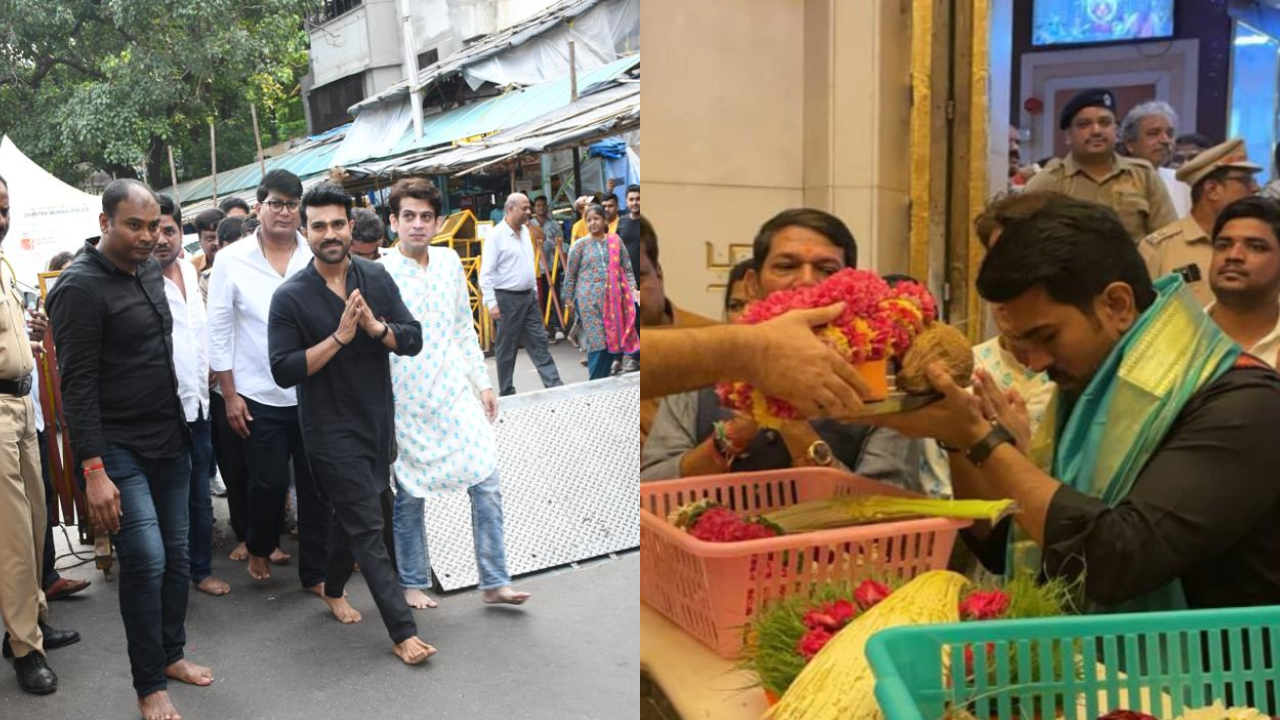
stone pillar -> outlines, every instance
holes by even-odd
[[[782,209],[807,205],[834,212],[850,226],[859,244],[859,266],[884,273],[905,272],[908,266],[908,181],[910,94],[910,3],[906,0],[645,0],[641,7],[642,32],[646,43],[642,132],[645,159],[642,206],[658,231],[667,295],[677,306],[719,318],[724,279],[732,260],[749,256],[753,236],[761,223]]]

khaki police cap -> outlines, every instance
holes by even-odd
[[[1243,139],[1235,138],[1203,151],[1178,169],[1176,175],[1177,179],[1193,187],[1213,172],[1225,168],[1237,169],[1253,173],[1262,171],[1262,167],[1248,161]]]

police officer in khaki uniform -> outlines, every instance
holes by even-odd
[[[1117,133],[1114,96],[1106,89],[1090,89],[1078,93],[1064,106],[1059,119],[1059,128],[1065,132],[1070,151],[1067,157],[1052,160],[1027,183],[1026,191],[1056,191],[1078,199],[1106,205],[1116,211],[1129,234],[1136,241],[1177,219],[1171,200],[1163,182],[1153,167],[1144,160],[1120,156],[1116,151]]]
[[[1255,194],[1258,188],[1254,175],[1262,170],[1260,166],[1248,161],[1243,140],[1233,139],[1202,152],[1178,169],[1177,178],[1192,187],[1192,210],[1188,217],[1176,221],[1145,237],[1138,246],[1153,279],[1190,265],[1198,266],[1200,280],[1190,283],[1191,289],[1202,305],[1207,306],[1214,300],[1209,281],[1209,272],[1213,251],[1210,236],[1219,213],[1234,201]]]
[[[3,655],[12,656],[20,687],[31,694],[49,694],[57,689],[57,677],[47,666],[44,653],[55,637],[59,645],[77,641],[79,635],[53,630],[46,625],[48,609],[40,581],[47,515],[33,405],[29,397],[34,359],[28,334],[23,300],[9,266],[0,255],[0,610],[7,633]],[[0,244],[7,234],[9,226],[9,197],[7,183],[0,177]]]

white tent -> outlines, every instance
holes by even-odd
[[[99,234],[100,197],[85,193],[59,180],[23,154],[6,135],[0,141],[0,174],[7,182],[10,201],[10,228],[3,245],[3,257],[12,265],[19,283],[37,289],[37,274],[45,269],[50,258],[62,250],[74,251],[81,247],[85,239]]]

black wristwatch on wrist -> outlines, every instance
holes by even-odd
[[[975,445],[967,450],[949,446],[941,441],[937,441],[940,448],[950,453],[962,453],[975,467],[980,467],[990,456],[999,445],[1006,443],[1016,446],[1016,441],[1013,435],[999,423],[992,423],[991,431]]]

